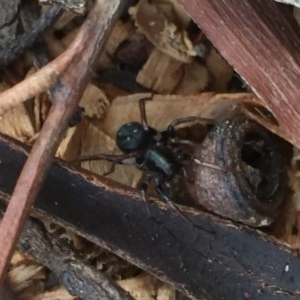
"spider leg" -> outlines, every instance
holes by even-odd
[[[146,205],[146,208],[149,216],[151,215],[148,201],[147,197],[146,192],[148,188],[148,185],[152,179],[152,175],[151,174],[147,174],[145,179],[144,179],[140,185],[140,188],[141,196]]]
[[[106,160],[112,162],[121,163],[127,159],[136,157],[141,153],[139,152],[130,152],[132,153],[118,154],[120,155],[108,154],[101,154],[93,155],[81,156],[69,162],[80,162],[96,160]]]
[[[188,223],[191,225],[193,225],[191,221],[176,207],[171,199],[171,197],[166,194],[162,189],[162,184],[168,184],[159,178],[155,178],[155,188],[160,198],[164,200],[172,209]]]
[[[187,145],[193,147],[199,146],[199,143],[197,143],[187,139],[183,139],[176,137],[174,138],[169,138],[168,142],[171,144],[183,145]]]
[[[168,136],[172,136],[173,135],[175,131],[175,127],[181,124],[196,122],[208,124],[213,124],[214,122],[212,119],[204,118],[196,116],[191,116],[187,117],[184,117],[173,120],[168,126],[166,131]]]
[[[114,172],[116,164],[132,164],[132,162],[130,159],[137,157],[140,153],[138,152],[131,152],[133,153],[129,153],[117,155],[102,154],[82,156],[70,162],[80,162],[96,160],[106,160],[111,162],[112,163],[110,169],[101,175],[106,176]]]
[[[153,97],[153,92],[150,97],[145,97],[139,100],[139,106],[141,119],[141,123],[146,130],[149,130],[149,126],[147,120],[145,106],[145,102],[147,101],[151,101]]]

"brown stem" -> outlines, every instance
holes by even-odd
[[[51,64],[52,74],[57,73],[57,79],[52,91],[53,103],[47,119],[43,127],[19,178],[0,226],[1,253],[0,254],[0,287],[3,282],[4,276],[16,242],[31,206],[36,196],[57,148],[67,126],[69,119],[74,112],[90,77],[92,66],[100,51],[107,37],[114,20],[121,6],[121,0],[114,0],[108,2],[104,0],[98,0],[70,48]]]

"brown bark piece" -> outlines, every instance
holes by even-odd
[[[243,78],[247,81],[257,94],[271,110],[286,133],[289,140],[300,148],[300,137],[299,132],[300,120],[299,89],[300,59],[299,55],[300,43],[300,33],[299,28],[291,13],[271,0],[247,0],[243,1],[219,0],[179,0],[188,12],[212,42]]]

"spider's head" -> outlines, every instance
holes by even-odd
[[[122,152],[127,153],[145,150],[153,140],[153,137],[156,133],[156,131],[150,127],[146,129],[140,123],[136,122],[132,122],[124,124],[120,127],[117,133],[116,142],[119,148]]]

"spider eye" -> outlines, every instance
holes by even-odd
[[[130,122],[132,123],[123,124],[125,125],[121,126],[117,133],[116,142],[120,150],[126,153],[143,150],[148,146],[149,142],[149,138],[150,132],[143,127],[140,123],[136,122]]]

